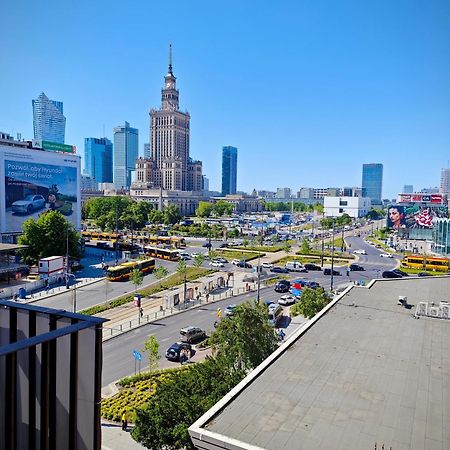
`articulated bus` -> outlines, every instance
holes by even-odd
[[[443,272],[448,272],[450,262],[448,258],[438,257],[419,255],[406,255],[401,262],[401,267],[427,270]]]
[[[162,259],[172,261],[178,261],[180,257],[178,250],[174,249],[167,249],[156,247],[154,247],[146,246],[142,248],[145,253],[145,255],[154,258]]]
[[[186,246],[185,239],[182,237],[157,236],[148,236],[140,234],[133,235],[127,235],[126,237],[129,241],[132,237],[133,242],[143,245],[157,246],[159,245],[164,246],[168,248],[184,249]]]
[[[82,230],[82,235],[85,239],[90,240],[111,241],[115,242],[122,237],[120,236],[122,235],[115,233],[102,232],[98,231],[87,230],[83,231]]]
[[[108,280],[113,281],[121,281],[128,280],[131,272],[135,269],[139,269],[143,274],[151,273],[155,268],[155,260],[151,258],[147,259],[139,260],[135,261],[127,262],[114,267],[110,267],[107,271],[106,276]]]

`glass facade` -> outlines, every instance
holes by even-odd
[[[237,184],[237,157],[238,149],[234,147],[230,146],[224,146],[222,152],[222,195],[232,194],[236,194]]]
[[[434,252],[444,256],[450,256],[450,219],[435,219],[434,223],[433,238],[433,248]]]
[[[132,177],[132,173],[135,169],[136,164],[136,160],[138,157],[138,129],[130,127],[129,123],[126,121],[124,126],[119,126],[114,128],[114,185],[115,189],[128,189],[131,185]]]
[[[98,183],[113,183],[113,166],[112,162],[113,154],[113,144],[108,138],[85,138],[85,153],[84,157],[85,165],[85,173],[95,180]]]
[[[43,93],[41,93],[36,100],[32,100],[33,114],[33,119],[34,139],[41,141],[47,141],[57,143],[64,144],[65,140],[65,129],[66,119],[63,113],[63,102],[51,100]]]
[[[363,164],[362,179],[362,193],[363,197],[367,197],[371,199],[372,204],[381,204],[382,194],[383,164]]]

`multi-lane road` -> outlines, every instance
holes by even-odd
[[[208,331],[212,330],[218,308],[224,309],[230,303],[239,304],[246,300],[255,298],[255,292],[241,295],[233,298],[220,301],[174,315],[146,325],[105,342],[103,346],[104,355],[103,378],[103,387],[122,377],[132,374],[134,370],[133,350],[141,350],[145,339],[151,334],[155,336],[160,344],[160,352],[163,359],[164,352],[171,344],[179,339],[179,330],[183,327],[191,325],[199,327]],[[346,239],[351,246],[352,252],[356,249],[365,249],[368,255],[360,255],[358,263],[367,270],[359,272],[351,272],[350,277],[347,277],[345,268],[336,267],[343,275],[334,277],[334,287],[349,281],[366,281],[381,276],[381,271],[393,268],[397,263],[396,259],[380,258],[380,251],[367,244],[357,237],[350,237]],[[306,273],[291,274],[291,278],[302,278],[317,281],[326,289],[330,287],[331,277],[325,276],[320,271]],[[277,301],[282,294],[275,293],[272,286],[261,290],[261,300]],[[169,364],[163,360],[165,367]]]

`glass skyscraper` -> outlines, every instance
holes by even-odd
[[[138,157],[138,129],[130,127],[129,123],[125,121],[125,125],[118,126],[114,128],[114,185],[115,189],[128,189],[131,185],[131,177],[132,173],[135,169],[136,164],[136,160]]]
[[[383,169],[383,165],[378,163],[373,163],[371,164],[363,164],[362,179],[362,196],[367,197],[371,199],[372,204],[382,204],[382,187]]]
[[[222,195],[232,194],[236,194],[237,184],[237,156],[238,150],[236,147],[228,146],[224,146],[222,152]]]
[[[98,183],[113,183],[113,144],[108,138],[92,138],[85,138],[85,152],[84,156],[85,166],[85,173],[95,180]]]
[[[42,92],[37,99],[32,100],[33,114],[33,119],[34,139],[42,141],[42,140],[57,143],[64,144],[65,140],[65,129],[66,119],[63,113],[63,102],[51,100]]]

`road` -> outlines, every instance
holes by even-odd
[[[145,339],[150,334],[154,335],[160,344],[160,353],[162,357],[162,367],[178,364],[166,362],[163,355],[166,349],[179,338],[179,330],[183,327],[191,325],[199,327],[208,331],[212,331],[218,306],[223,309],[230,303],[239,304],[246,300],[255,298],[255,292],[240,295],[234,298],[220,301],[165,318],[114,338],[103,344],[104,361],[102,386],[105,386],[123,377],[134,373],[134,367],[133,350],[141,350]],[[360,248],[367,250],[367,255],[361,255],[358,263],[367,269],[363,272],[352,272],[349,277],[351,282],[358,280],[365,281],[377,277],[383,271],[394,267],[398,261],[394,259],[385,259],[380,257],[380,251],[365,243],[359,237],[349,237],[348,241],[352,250]],[[326,289],[330,288],[331,277],[325,277],[321,271],[291,274],[291,278],[302,278],[317,281]],[[277,301],[282,294],[275,293],[272,286],[261,290],[261,300]],[[335,286],[349,281],[344,268],[340,269],[342,276],[334,277]],[[199,356],[198,354],[193,357],[194,362]]]

